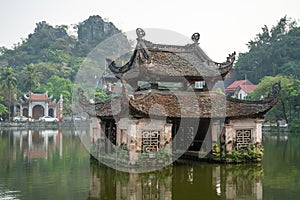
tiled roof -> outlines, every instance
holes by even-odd
[[[30,98],[30,100],[37,101],[43,101],[48,100],[48,96],[45,92],[45,94],[39,94],[31,93]]]
[[[110,102],[94,104],[81,102],[81,106],[91,115],[101,117],[108,117],[124,115],[126,118],[131,114],[132,116],[147,117],[152,115],[157,116],[180,118],[213,118],[228,117],[232,118],[255,117],[261,117],[278,102],[278,95],[276,94],[267,99],[258,101],[241,100],[225,97],[224,95],[213,92],[203,92],[199,93],[189,92],[180,92],[176,93],[167,91],[147,90],[149,91],[137,92],[128,102],[121,98],[117,98]]]
[[[280,83],[277,83],[272,86],[272,90],[269,94],[267,98],[259,101],[241,100],[228,97],[224,95],[213,92],[199,92],[177,91],[179,92],[171,91],[148,90],[136,92],[133,97],[130,98],[123,96],[115,98],[111,101],[102,103],[92,103],[86,98],[82,89],[78,88],[79,102],[80,107],[91,116],[106,117],[121,117],[119,116],[129,117],[129,114],[134,117],[148,117],[152,115],[157,116],[180,118],[211,118],[226,117],[233,118],[256,117],[261,117],[277,103],[281,88]]]
[[[234,92],[239,86],[244,85],[253,85],[253,83],[248,80],[237,80],[239,81],[235,81],[231,84],[224,90],[227,92]]]
[[[231,118],[240,117],[255,117],[264,115],[275,103],[277,103],[278,98],[261,101],[254,101],[238,100],[227,98],[223,95],[217,93],[211,92],[193,93],[187,92],[177,94],[173,92],[173,93],[154,91],[152,91],[147,94],[140,95],[140,96],[134,99],[130,100],[130,106],[138,113],[142,113],[147,116],[148,115],[165,116],[179,118],[203,118],[226,117],[233,117]]]
[[[258,85],[240,85],[239,87],[245,92],[248,94],[252,92],[257,86]]]
[[[235,53],[228,56],[225,62],[219,63],[212,61],[198,45],[198,43],[188,44],[183,46],[175,45],[171,45],[155,44],[149,41],[139,38],[135,49],[129,61],[124,66],[117,67],[114,61],[107,59],[110,69],[118,78],[127,75],[128,78],[133,76],[128,74],[135,74],[138,69],[138,75],[142,77],[168,77],[194,77],[199,78],[225,76],[229,72],[233,65],[235,58]]]

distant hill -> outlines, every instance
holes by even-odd
[[[53,27],[44,21],[37,23],[33,33],[29,34],[27,38],[17,45],[12,49],[8,49],[4,47],[1,47],[0,64],[0,69],[11,67],[17,72],[21,72],[28,64],[35,64],[40,72],[43,73],[43,68],[48,68],[52,69],[51,75],[56,75],[61,77],[68,78],[71,80],[78,70],[78,66],[86,55],[99,43],[117,33],[121,32],[113,23],[104,21],[99,15],[95,16],[91,16],[86,20],[77,24],[75,27],[77,31],[77,37],[72,36],[67,33],[68,25],[62,25]],[[62,71],[65,70],[74,71],[70,74]],[[43,78],[43,82],[47,81],[47,79]]]
[[[77,35],[72,35],[68,34],[68,25],[53,26],[44,21],[36,23],[36,27],[32,33],[20,43],[16,45],[11,49],[4,47],[0,47],[0,75],[1,80],[0,87],[0,96],[5,98],[1,101],[8,107],[14,99],[16,93],[18,97],[29,91],[43,92],[48,91],[52,94],[54,94],[54,98],[58,99],[60,94],[63,93],[65,98],[65,102],[64,106],[70,107],[72,90],[72,84],[81,65],[88,53],[94,49],[101,42],[117,33],[122,33],[113,23],[104,21],[99,15],[91,16],[87,19],[77,24],[73,27],[76,31]],[[16,80],[7,84],[9,80]]]

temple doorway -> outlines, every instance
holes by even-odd
[[[33,117],[32,115],[33,119],[35,119],[36,120],[43,116],[44,116],[44,109],[41,105],[37,105],[33,107]]]
[[[23,111],[23,116],[29,117],[28,116],[28,108],[24,108]]]
[[[51,107],[48,111],[48,115],[54,117],[54,111]]]
[[[174,120],[173,118],[172,134],[173,142],[173,151],[178,151],[176,150],[183,151],[200,151],[200,149],[205,151],[210,149],[211,147],[210,142],[211,142],[211,130],[210,125],[211,119],[178,119]],[[207,139],[209,139],[210,141],[205,141],[206,139],[205,139],[208,133],[209,134]]]

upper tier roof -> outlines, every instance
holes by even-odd
[[[118,67],[113,60],[107,59],[111,71],[119,78],[138,77],[146,78],[153,77],[186,77],[194,79],[201,79],[215,77],[224,77],[229,72],[233,65],[235,58],[235,52],[231,54],[227,57],[226,61],[221,63],[215,62],[208,57],[203,50],[199,47],[198,42],[200,36],[198,32],[192,36],[193,44],[188,44],[183,46],[175,45],[166,45],[153,43],[144,39],[145,33],[142,29],[137,29],[137,35],[138,35],[136,47],[129,61],[125,65]]]

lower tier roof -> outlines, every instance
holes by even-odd
[[[235,118],[258,117],[263,117],[267,111],[269,111],[278,101],[280,90],[280,84],[273,85],[273,89],[267,98],[259,101],[241,100],[225,97],[227,96],[214,92],[181,92],[150,90],[137,92],[129,98],[121,97],[116,98],[111,101],[104,103],[98,103],[92,104],[87,102],[81,90],[80,105],[90,115],[101,117],[130,117],[144,117],[155,116],[177,118]]]

